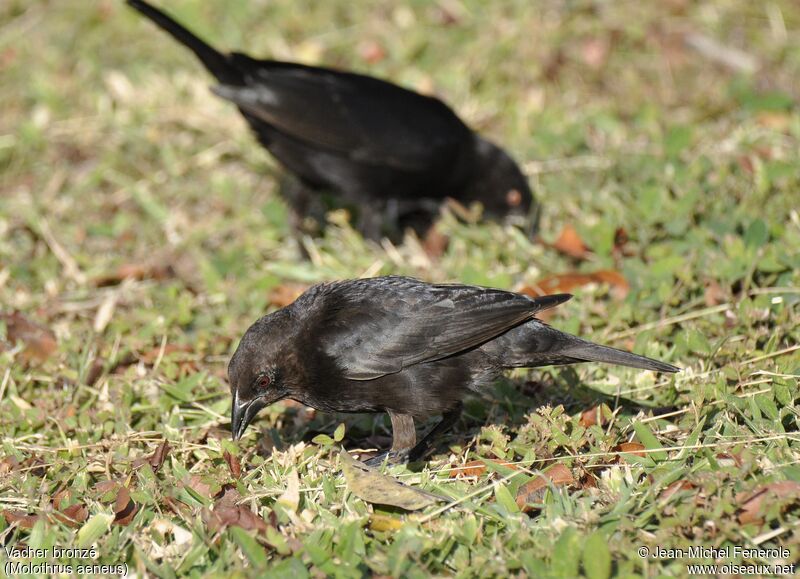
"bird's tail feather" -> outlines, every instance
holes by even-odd
[[[221,53],[194,34],[165,13],[143,0],[127,0],[128,5],[135,9],[168,33],[179,42],[192,50],[205,66],[221,83],[230,84],[243,84],[242,74],[232,65],[228,57]]]
[[[560,353],[578,360],[596,362],[601,362],[660,372],[666,372],[673,373],[681,370],[672,365],[643,356],[617,349],[592,343],[576,338],[572,343],[563,348]]]
[[[618,349],[593,343],[573,335],[560,331],[537,320],[532,320],[513,329],[481,347],[483,351],[498,360],[501,365],[507,367],[535,367],[578,363],[583,362],[601,362],[660,372],[678,372],[679,368],[666,363]]]

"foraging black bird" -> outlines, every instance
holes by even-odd
[[[552,328],[534,317],[538,312],[566,302],[571,296],[565,293],[535,298],[503,290],[456,284],[434,285],[411,278],[393,276],[331,282],[313,286],[289,306],[261,318],[247,330],[229,364],[228,373],[233,399],[231,425],[233,438],[238,440],[260,409],[287,397],[325,412],[388,412],[393,428],[392,458],[414,460],[422,457],[435,435],[452,426],[461,412],[462,398],[470,391],[479,392],[507,369],[567,364],[591,361],[608,363],[661,372],[678,372],[675,366],[631,353],[593,343]],[[442,421],[417,444],[414,419],[442,414]]]
[[[126,0],[133,7],[194,52],[219,83],[212,89],[215,94],[236,104],[262,145],[301,183],[289,200],[297,224],[314,200],[313,192],[329,190],[336,194],[341,202],[355,207],[359,213],[358,229],[366,236],[376,240],[386,232],[397,238],[397,228],[408,224],[421,233],[431,224],[442,200],[451,197],[466,205],[479,200],[486,216],[494,218],[529,216],[533,201],[530,188],[518,165],[503,149],[469,129],[450,108],[437,98],[426,96],[376,78],[355,73],[272,60],[258,60],[237,52],[222,54],[145,0]]]

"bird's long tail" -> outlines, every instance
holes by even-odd
[[[513,329],[482,347],[486,353],[496,358],[501,365],[508,367],[533,367],[569,364],[584,362],[601,362],[660,372],[676,372],[680,369],[672,365],[643,356],[590,342],[551,327],[537,320],[532,320]]]
[[[671,373],[678,372],[680,369],[670,364],[618,349],[589,342],[573,336],[568,336],[573,339],[560,351],[565,355],[580,361],[601,362],[660,372],[667,372]]]
[[[205,66],[217,79],[221,84],[236,85],[243,84],[242,74],[231,62],[228,56],[218,51],[198,37],[165,13],[143,0],[127,0],[127,4],[138,11],[168,33],[179,42],[192,50]]]

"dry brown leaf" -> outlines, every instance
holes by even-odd
[[[205,479],[202,475],[196,473],[191,475],[188,479],[183,482],[183,486],[190,488],[199,495],[210,499],[215,493],[217,486]]]
[[[117,285],[128,279],[139,281],[149,279],[159,281],[167,279],[174,276],[174,270],[170,264],[158,263],[129,263],[119,266],[114,272],[100,276],[94,279],[94,285],[97,287],[105,287]]]
[[[118,486],[120,486],[119,482],[115,480],[105,480],[96,482],[94,489],[99,495],[103,495],[113,490],[117,489]]]
[[[0,313],[0,319],[6,324],[7,340],[12,343],[22,342],[25,346],[22,356],[27,362],[34,361],[43,362],[53,354],[57,348],[57,343],[55,335],[50,329],[25,317],[19,312]]]
[[[765,499],[769,505],[775,499],[796,499],[800,498],[800,483],[793,481],[780,481],[759,486],[753,491],[749,493],[742,492],[736,495],[736,501],[739,505],[738,521],[742,524],[754,523],[759,524],[763,522],[762,509]]]
[[[0,475],[9,473],[17,469],[20,464],[20,460],[13,456],[8,456],[0,460]]]
[[[623,442],[613,448],[614,452],[625,453],[630,453],[640,457],[646,457],[645,446],[639,443],[633,442]],[[621,455],[616,458],[621,458]]]
[[[610,286],[612,295],[618,299],[623,299],[628,293],[631,288],[621,273],[611,270],[600,270],[592,273],[569,273],[550,277],[540,281],[534,285],[521,288],[519,292],[535,297],[559,293],[570,293],[576,288],[595,283],[605,283]]]
[[[613,417],[613,413],[609,407],[605,404],[597,405],[583,412],[580,417],[579,424],[584,427],[589,427],[596,424],[603,426],[607,425]]]
[[[170,496],[165,496],[163,499],[163,504],[171,511],[175,514],[181,516],[188,514],[191,510],[191,507],[182,501]]]
[[[685,490],[691,490],[695,488],[694,484],[686,480],[680,479],[669,484],[660,494],[659,499],[665,501],[667,500],[680,491]]]
[[[223,457],[233,478],[238,479],[241,477],[241,464],[238,457],[232,454],[226,450],[223,453]]]
[[[131,498],[129,489],[125,485],[120,485],[115,501],[114,510],[115,516],[113,524],[124,526],[129,525],[140,508]]]
[[[138,361],[140,361],[147,365],[153,365],[158,359],[176,353],[192,353],[193,351],[191,347],[187,345],[177,344],[167,344],[162,347],[155,347],[142,353],[138,354]]]
[[[88,509],[82,504],[76,503],[65,508],[54,515],[58,520],[70,527],[77,528],[88,519],[89,513]]]
[[[546,489],[552,484],[554,486],[562,486],[574,484],[575,480],[570,469],[563,464],[557,463],[545,470],[542,475],[537,476],[524,484],[518,489],[516,500],[517,505],[525,512],[531,510],[530,503],[540,502]]]
[[[23,511],[5,509],[1,512],[7,523],[12,524],[17,524],[20,528],[27,529],[31,529],[40,520],[47,520],[46,516],[42,514],[29,514]]]
[[[368,467],[361,462],[354,459],[342,448],[340,455],[342,467],[348,490],[363,500],[370,503],[394,506],[408,510],[417,510],[433,504],[440,499],[430,493],[406,485],[393,478]]]
[[[295,301],[309,286],[306,284],[282,284],[272,289],[269,294],[268,300],[271,305],[277,307],[286,307]]]
[[[133,463],[133,468],[139,468],[145,463],[149,464],[154,472],[157,472],[163,464],[171,447],[169,443],[165,440],[158,446],[152,455],[136,459]]]
[[[237,504],[241,497],[234,487],[227,487],[222,495],[215,503],[213,510],[204,509],[202,517],[208,529],[213,532],[220,532],[230,526],[237,526],[247,530],[254,530],[264,534],[268,527],[267,522],[244,505]]]
[[[706,284],[704,295],[705,304],[710,307],[728,302],[728,297],[722,288],[716,280],[709,280]]]
[[[53,496],[52,505],[55,510],[54,517],[58,520],[70,527],[77,528],[88,519],[89,511],[82,503],[77,503],[63,507],[62,504],[71,498],[71,491],[68,489],[62,489]]]
[[[555,242],[549,245],[554,249],[562,253],[577,259],[585,259],[590,255],[591,251],[582,239],[575,228],[570,224],[566,224],[562,229],[559,236]]]
[[[455,467],[450,473],[450,478],[463,477],[478,477],[487,471],[487,465],[485,461],[479,460],[473,460],[459,467]],[[518,466],[509,462],[501,460],[494,461],[498,464],[514,470],[519,470]]]

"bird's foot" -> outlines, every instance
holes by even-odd
[[[389,464],[406,464],[409,460],[410,449],[402,449],[400,450],[393,450],[382,452],[375,456],[365,461],[365,464],[370,467],[378,467],[382,465],[386,462]]]

